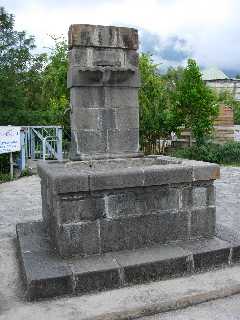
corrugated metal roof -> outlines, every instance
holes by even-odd
[[[206,81],[209,80],[223,80],[228,79],[230,78],[219,69],[215,67],[211,67],[211,68],[206,69],[202,71],[202,79]]]

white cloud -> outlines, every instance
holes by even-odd
[[[60,34],[67,35],[69,25],[73,23],[80,23],[101,24],[108,25],[113,24],[134,26],[147,31],[160,37],[162,42],[167,43],[172,36],[186,40],[186,47],[191,49],[191,54],[198,60],[201,65],[217,65],[223,68],[236,69],[240,72],[240,49],[239,32],[240,26],[239,22],[240,0],[126,0],[90,0],[86,1],[80,0],[48,0],[28,0],[24,1],[12,0],[2,0],[2,4],[8,12],[14,13],[16,17],[16,26],[19,30],[23,29],[36,36],[38,47],[42,48],[50,45],[51,41],[47,34]]]

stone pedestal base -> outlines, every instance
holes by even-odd
[[[219,165],[178,159],[161,156],[149,156],[149,157],[67,162],[63,163],[40,163],[39,174],[41,178],[43,222],[22,224],[16,227],[28,298],[35,298],[66,294],[81,294],[88,292],[119,287],[187,273],[204,267],[227,262],[230,254],[230,244],[214,239],[216,217],[214,180],[219,177]],[[202,246],[207,248],[202,256]]]
[[[65,259],[61,258],[54,250],[50,244],[50,239],[42,222],[19,224],[17,227],[17,232],[19,252],[26,291],[26,298],[31,300],[68,294],[75,295],[81,295],[93,292],[118,288],[125,286],[166,279],[179,276],[189,275],[195,272],[204,271],[217,267],[226,266],[240,261],[240,236],[235,234],[221,226],[217,232],[215,237],[211,239],[207,239],[175,242],[167,245],[156,245],[148,248],[144,248],[136,250],[115,252],[83,258],[78,257]]]

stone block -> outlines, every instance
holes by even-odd
[[[73,107],[72,109],[72,113],[71,117],[73,118],[72,125],[75,128],[80,128],[84,130],[84,129],[101,130],[102,128],[102,116],[101,118],[102,113],[102,109],[98,108],[85,108]]]
[[[57,257],[55,253],[51,254],[47,252],[21,252],[21,264],[25,280],[26,292],[26,298],[30,300],[49,297],[58,296],[72,293],[72,274],[71,270],[67,264],[62,260]]]
[[[78,66],[73,66],[68,70],[67,81],[67,88],[78,87],[88,87],[109,86],[124,87],[128,87],[139,88],[140,84],[140,78],[137,70],[133,69],[129,67],[127,68],[123,68],[119,69],[119,68],[114,69],[114,67],[102,68],[104,67],[81,68]]]
[[[144,167],[144,186],[157,185],[172,184],[191,182],[192,180],[192,171],[191,167],[184,167],[180,165],[175,165],[169,164],[171,165],[168,165]]]
[[[184,185],[181,192],[182,204],[182,208],[187,209],[187,208],[191,208],[192,206],[193,201],[192,196],[192,194],[193,188],[191,184],[186,184],[188,185]]]
[[[55,194],[59,194],[72,193],[83,191],[89,191],[89,185],[87,167],[83,167],[81,171],[79,168],[74,166],[70,166],[68,162],[53,162],[55,161],[47,162],[48,161],[40,163],[38,166],[41,179],[42,177],[44,180],[46,175],[48,178],[47,193],[48,205],[50,205]]]
[[[185,239],[188,237],[188,212],[182,212],[180,213],[167,213],[136,216],[111,220],[112,219],[102,219],[100,223],[100,228],[102,252],[129,250],[150,246],[157,243],[164,243],[171,241]]]
[[[102,48],[100,49],[93,49],[93,60],[92,64],[93,66],[97,66],[108,67],[108,66],[121,68],[122,67],[126,67],[127,63],[126,51],[122,49],[113,48]]]
[[[92,66],[92,61],[93,49],[89,47],[90,48],[79,47],[75,47],[68,51],[68,59],[69,65],[74,66],[79,66],[83,67]]]
[[[122,87],[116,88],[118,87],[106,87],[105,89],[104,87],[105,97],[104,106],[107,107],[116,108],[123,107],[127,107],[130,109],[131,107],[138,108],[138,89],[136,88]]]
[[[103,131],[110,128],[112,129],[116,128],[116,114],[115,109],[91,108],[82,108],[76,107],[78,108],[73,108],[72,115],[74,119],[72,125],[73,123],[73,127],[77,128],[77,126],[82,129],[102,130]]]
[[[207,188],[207,202],[209,206],[214,206],[216,202],[216,189],[213,183],[211,183]]]
[[[234,245],[232,249],[232,258],[231,256],[232,263],[239,263],[240,261],[240,244],[236,245]]]
[[[138,108],[121,107],[123,108],[119,108],[115,109],[116,124],[116,128],[120,130],[125,130],[129,128],[138,128],[139,124],[139,112]]]
[[[182,188],[182,202],[183,208],[187,208],[196,207],[194,208],[200,207],[204,207],[211,206],[215,205],[215,189],[213,184],[212,183],[208,184],[204,183],[201,183],[197,185],[187,185]]]
[[[103,78],[103,84],[106,86],[127,87],[139,88],[140,86],[140,76],[137,68],[129,66],[125,68],[118,68],[111,70],[111,68],[108,68],[105,73],[104,71]]]
[[[57,240],[58,250],[61,256],[66,257],[71,256],[77,254],[81,256],[85,256],[95,254],[100,254],[100,240],[99,227],[99,223],[96,219],[96,221],[92,221],[66,224],[60,225],[57,235]]]
[[[69,194],[63,195],[58,199],[56,211],[57,211],[58,219],[59,223],[64,223],[77,222],[87,220],[95,220],[104,216],[105,212],[104,201],[103,197],[97,196],[94,197],[89,194],[78,194]]]
[[[67,86],[68,88],[77,87],[91,87],[102,86],[103,72],[100,70],[93,69],[93,67],[90,71],[89,68],[84,70],[80,69],[81,68],[77,66],[73,66],[75,67],[71,67],[68,71],[67,78]]]
[[[75,87],[71,89],[70,93],[71,99],[71,103],[74,108],[82,107],[83,108],[111,108],[115,109],[124,107],[129,109],[132,108],[138,108],[138,90],[135,88],[128,88],[118,87],[120,88],[112,87]]]
[[[220,178],[220,169],[219,165],[210,163],[199,162],[195,161],[193,167],[193,181],[201,181],[214,180]]]
[[[193,202],[193,206],[196,207],[206,207],[207,205],[207,189],[204,187],[194,187],[192,191]]]
[[[106,153],[107,151],[107,135],[105,130],[82,129],[78,129],[72,128],[72,131],[76,146],[75,154],[77,155],[84,154],[88,154],[93,155],[97,153]]]
[[[82,191],[88,191],[89,189],[88,177],[88,173],[83,171],[72,170],[67,171],[67,169],[63,174],[59,173],[56,177],[53,182],[53,186],[54,192],[55,194],[59,194],[72,193]]]
[[[105,195],[106,217],[111,218],[125,217],[131,215],[139,215],[153,213],[158,213],[163,211],[179,210],[179,202],[180,194],[178,188],[159,187],[154,187],[152,188],[132,188],[121,190]]]
[[[138,67],[139,60],[138,57],[138,53],[134,50],[127,50],[126,54],[127,58],[126,57],[127,63],[127,64],[137,67]]]
[[[79,259],[71,262],[71,267],[73,274],[75,286],[74,291],[75,294],[81,294],[109,289],[112,289],[120,287],[121,283],[120,284],[119,266],[116,262],[111,255],[102,255],[100,256],[94,256],[79,260]]]
[[[18,242],[18,244],[20,247],[21,252],[48,252],[52,251],[51,241],[47,232],[46,224],[42,222],[38,221],[35,222],[23,223],[16,224],[16,230]]]
[[[136,190],[127,189],[129,190],[125,190],[117,192],[105,196],[106,210],[106,217],[110,218],[125,217],[129,215],[140,215],[145,213],[146,211],[146,205],[144,199],[144,190],[139,189],[135,191]]]
[[[100,190],[118,189],[130,187],[134,187],[138,186],[139,187],[143,186],[144,180],[143,172],[141,168],[134,167],[136,168],[121,168],[110,171],[105,170],[101,171],[97,171],[92,173],[89,178],[90,188],[91,191]]]
[[[191,215],[191,238],[195,238],[202,237],[209,238],[214,236],[215,235],[216,215],[216,208],[212,206],[212,207],[203,208],[194,210],[192,210]]]
[[[230,254],[230,247],[228,242],[221,240],[217,238],[212,238],[214,239],[187,241],[181,244],[179,244],[183,249],[188,250],[193,254],[194,267],[195,271],[197,271],[214,267],[221,266],[228,263]]]
[[[217,224],[216,227],[216,236],[221,239],[228,242],[229,244],[232,248],[232,253],[231,262],[234,263],[238,263],[240,260],[240,232],[233,230],[226,226],[225,225]]]
[[[138,33],[136,29],[123,27],[107,26],[94,25],[80,24],[74,24],[70,26],[68,34],[68,42],[69,48],[82,46],[85,47],[94,47],[117,48],[129,49],[138,50]]]
[[[126,54],[126,50],[122,49],[114,48],[115,49],[109,48],[77,47],[73,47],[69,52],[69,64],[73,66],[88,67],[101,66],[123,67],[131,64],[136,67],[136,60],[135,56],[138,54]],[[131,51],[134,52],[136,51]]]
[[[159,280],[187,273],[191,268],[189,258],[190,253],[186,250],[184,250],[180,247],[175,245],[161,245],[163,246],[141,249],[134,251],[121,252],[117,253],[112,253],[123,270],[124,274],[124,282],[129,285],[130,284],[140,284],[146,282]]]
[[[108,108],[110,109],[106,109],[102,110],[102,128],[105,129],[116,129],[117,127],[117,117],[116,110],[114,109]]]
[[[114,129],[113,130],[109,129],[108,132],[108,152],[114,153],[125,152],[138,152],[139,148],[139,129],[137,128],[132,128],[126,129]]]
[[[106,89],[102,87],[73,87],[75,88],[71,88],[70,93],[71,105],[72,103],[73,108],[80,108],[78,107],[85,108],[103,108],[105,105],[105,91]]]

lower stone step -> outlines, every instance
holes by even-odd
[[[115,252],[83,258],[79,257],[64,259],[59,256],[50,246],[49,239],[42,222],[32,222],[17,225],[17,234],[20,259],[22,266],[26,291],[26,298],[30,300],[68,294],[77,295],[82,295],[87,293],[123,287],[158,280],[187,275],[197,272],[238,262],[240,259],[240,237],[237,235],[233,236],[232,232],[224,227],[219,227],[215,238],[209,239],[179,242],[165,245],[158,245],[148,248],[144,248],[136,250]]]

